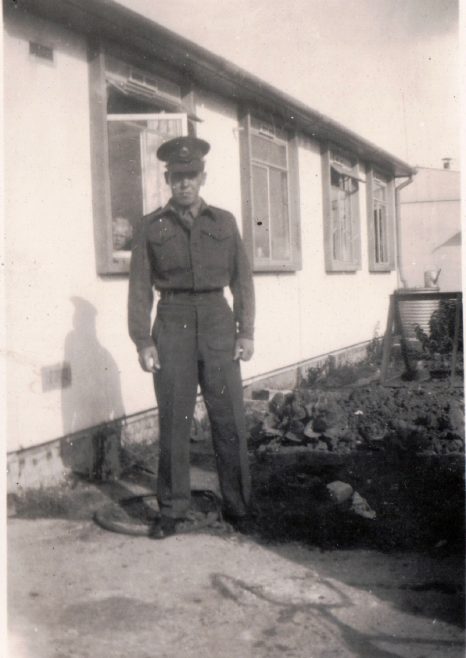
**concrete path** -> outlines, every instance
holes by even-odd
[[[460,563],[455,558],[432,559],[412,554],[386,555],[369,551],[331,551],[323,553],[294,544],[264,545],[236,534],[221,537],[204,534],[179,536],[160,541],[108,533],[88,521],[10,519],[8,531],[10,658],[274,658],[280,656],[300,658],[457,658],[464,657],[461,603],[464,594]]]

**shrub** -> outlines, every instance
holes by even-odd
[[[423,352],[430,357],[434,357],[437,354],[444,355],[452,353],[455,328],[456,306],[455,300],[441,300],[438,310],[434,311],[429,322],[429,335],[420,325],[416,325],[415,332],[417,338],[421,344]],[[463,334],[462,319],[460,314],[460,323],[458,348],[461,353],[463,350]]]

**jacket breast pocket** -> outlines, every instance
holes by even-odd
[[[165,273],[182,269],[186,269],[188,265],[188,257],[182,237],[176,227],[170,225],[168,226],[157,226],[150,231],[148,237],[152,254],[154,258],[154,262],[156,269],[159,273]]]
[[[201,245],[203,262],[209,269],[218,270],[228,270],[229,260],[232,247],[233,235],[233,231],[227,227],[214,227],[212,228],[203,228],[201,232]]]

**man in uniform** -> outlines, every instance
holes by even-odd
[[[160,447],[157,494],[162,517],[154,535],[162,537],[175,532],[177,521],[185,518],[190,506],[189,450],[190,434],[198,383],[201,389],[209,416],[225,517],[240,529],[247,525],[250,488],[242,388],[239,360],[249,360],[253,355],[254,293],[251,270],[233,215],[226,211],[206,204],[200,197],[200,189],[206,178],[203,159],[211,147],[203,140],[189,136],[172,139],[160,145],[156,156],[166,163],[165,179],[173,194],[167,205],[144,217],[133,240],[129,290],[129,333],[137,348],[142,369],[153,374],[159,413]],[[160,294],[154,326],[150,326],[154,287]],[[233,310],[229,307],[222,290],[228,286],[232,292]]]

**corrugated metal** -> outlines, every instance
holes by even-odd
[[[439,308],[440,300],[421,299],[423,300],[413,300],[399,301],[400,318],[406,338],[411,340],[416,339],[416,326],[419,325],[428,336],[430,333],[430,322],[432,315]],[[430,288],[406,289],[406,292],[421,293],[439,291],[438,287]]]

